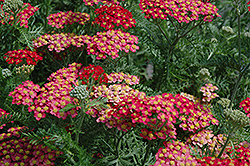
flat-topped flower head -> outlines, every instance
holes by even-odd
[[[106,5],[115,4],[119,4],[119,0],[83,0],[84,3],[85,1],[85,5],[89,6],[98,5],[99,3],[108,4]]]
[[[41,89],[39,85],[35,84],[31,81],[28,80],[24,82],[18,86],[16,87],[14,91],[10,92],[11,93],[8,95],[13,97],[12,104],[16,104],[18,105],[23,104],[21,105],[26,105],[30,106],[34,101],[35,97],[36,98],[38,91],[39,93]]]
[[[183,22],[188,23],[195,20],[199,20],[201,18],[206,22],[210,22],[215,18],[220,16],[217,12],[218,10],[215,5],[212,4],[207,2],[203,2],[202,0],[167,0],[163,1],[155,0],[140,0],[140,4],[139,5],[142,11],[142,13],[145,13],[145,18],[162,19],[166,19],[170,16],[177,20],[178,22],[183,23]]]
[[[127,29],[131,27],[135,26],[136,21],[133,18],[132,13],[126,9],[125,9],[121,6],[113,4],[114,5],[108,6],[101,6],[101,7],[96,9],[95,12],[95,13],[97,16],[94,21],[93,24],[97,24],[106,29],[106,30],[113,29],[116,27],[122,26],[123,28]]]
[[[108,55],[109,56],[113,59],[115,59],[119,57],[119,53],[120,51],[124,51],[127,53],[131,51],[134,52],[140,48],[138,47],[140,46],[134,45],[138,43],[138,39],[136,36],[132,35],[129,33],[124,32],[121,30],[107,30],[109,31],[99,32],[95,35],[92,38],[88,44],[87,50],[88,54],[90,54],[97,55],[96,59],[106,59]]]
[[[74,23],[79,23],[80,25],[84,25],[85,23],[86,22],[90,20],[90,18],[89,14],[85,13],[75,12],[70,11],[66,12],[61,12],[53,14],[51,14],[47,17],[48,21],[48,24],[52,26],[52,27],[61,28],[61,29],[64,28],[65,25],[70,24],[70,25]]]
[[[8,64],[17,64],[15,65],[21,64],[36,65],[38,62],[39,61],[43,59],[43,57],[42,57],[36,53],[36,52],[24,49],[25,50],[21,49],[18,50],[9,51],[5,54],[4,58]]]
[[[41,47],[47,46],[47,49],[50,51],[55,51],[58,53],[63,51],[71,46],[80,47],[82,47],[85,43],[89,43],[89,42],[91,39],[91,37],[87,35],[79,35],[79,36],[73,33],[58,33],[54,34],[46,34],[41,36],[33,41],[33,44],[36,49],[40,48]]]

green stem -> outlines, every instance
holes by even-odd
[[[229,132],[227,139],[224,145],[223,146],[223,147],[218,156],[219,159],[222,155],[231,137],[231,135],[233,132],[234,128],[232,126],[232,128]]]
[[[79,143],[79,139],[82,125],[84,120],[84,115],[85,115],[83,110],[81,108],[80,118],[80,122],[78,128],[78,130],[76,134],[76,142]]]
[[[232,102],[234,101],[236,94],[236,93],[238,89],[238,87],[242,78],[245,74],[245,73],[249,67],[250,65],[250,61],[246,67],[245,65],[245,68],[241,71],[237,80],[234,88],[233,91],[231,98],[230,104],[229,107],[232,108]]]
[[[240,16],[240,11],[237,7],[237,11],[238,25],[238,40],[239,54],[239,64],[241,67],[241,39],[240,34],[241,36],[241,31]]]

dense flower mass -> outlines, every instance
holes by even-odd
[[[180,115],[178,119],[182,121],[182,123],[178,126],[184,130],[187,130],[191,132],[195,132],[200,129],[204,128],[210,125],[210,123],[215,124],[213,125],[218,125],[218,121],[217,119],[213,117],[211,110],[207,107],[203,105],[199,102],[197,102],[197,100],[194,102],[192,102],[186,98],[178,94],[172,100],[175,104],[177,108]]]
[[[76,22],[82,25],[86,24],[84,23],[90,20],[90,16],[86,13],[84,13],[68,11],[69,12],[61,12],[53,14],[51,14],[47,17],[48,21],[48,24],[52,26],[52,27],[61,28],[61,29],[64,28],[64,25],[76,23]]]
[[[12,25],[15,23],[20,23],[20,26],[25,26],[23,27],[28,28],[28,21],[30,17],[34,15],[35,12],[39,10],[39,8],[38,7],[34,7],[32,6],[28,3],[24,3],[23,5],[23,9],[18,13],[16,14],[18,15],[14,16],[14,12],[12,11],[3,11],[4,13],[4,17],[3,19],[0,15],[0,23],[5,24],[6,22]],[[18,22],[15,22],[13,21],[17,21]],[[15,19],[16,16],[16,20]]]
[[[26,128],[24,127],[13,127],[9,129],[8,129],[7,133],[1,133],[0,136],[0,165],[7,166],[31,166],[35,165],[44,166],[53,166],[57,156],[58,156],[63,153],[62,152],[53,150],[46,146],[42,145],[35,145],[31,144],[29,139],[25,137],[21,138],[20,135],[20,130]]]
[[[176,138],[176,130],[175,124],[177,120],[181,121],[180,128],[194,133],[198,130],[206,127],[211,124],[218,124],[218,120],[215,119],[208,108],[197,102],[192,102],[180,95],[173,96],[172,94],[166,93],[155,96],[147,97],[145,93],[134,89],[128,86],[140,83],[136,76],[132,76],[121,73],[111,73],[108,77],[110,85],[104,85],[97,87],[95,91],[90,94],[93,98],[104,97],[108,99],[107,104],[109,108],[101,110],[99,108],[91,107],[86,113],[94,117],[97,117],[97,122],[101,122],[106,124],[110,128],[116,127],[120,130],[126,131],[137,125],[143,125],[140,136],[149,140],[160,138],[158,139],[166,139],[167,137]]]
[[[90,6],[97,5],[101,2],[105,4],[119,4],[119,0],[83,0],[84,3],[85,1],[85,5]]]
[[[191,152],[187,144],[186,146],[184,143],[177,140],[177,141],[172,140],[172,141],[167,142],[165,141],[163,142],[164,146],[164,148],[161,147],[158,151],[155,157],[156,157],[156,161],[154,165],[151,166],[171,166],[169,165],[180,166],[190,165],[194,166],[198,165],[198,163],[195,158],[196,157],[191,156]]]
[[[91,38],[90,36],[86,35],[83,36],[83,35],[78,36],[73,33],[62,33],[58,34],[46,34],[41,36],[32,42],[35,48],[39,48],[45,46],[51,51],[55,50],[56,52],[60,52],[65,50],[65,49],[70,47],[71,45],[77,47],[81,47],[85,44],[83,43],[89,43],[89,41]]]
[[[80,81],[81,80],[82,80],[82,84],[88,84],[90,83],[96,86],[101,84],[103,83],[107,83],[108,81],[107,74],[105,73],[104,72],[103,68],[101,66],[97,66],[89,64],[91,65],[85,67],[84,66],[79,74]]]
[[[241,102],[239,107],[244,109],[244,110],[247,114],[247,115],[250,119],[250,98],[248,97]]]
[[[44,58],[42,57],[35,52],[24,49],[25,50],[21,49],[18,49],[20,50],[9,51],[5,54],[4,58],[8,64],[16,64],[16,65],[20,64],[24,64],[25,62],[25,60],[28,65],[36,65],[38,61],[42,60]]]
[[[121,6],[113,4],[114,5],[108,6],[101,6],[101,7],[96,9],[94,13],[98,16],[94,19],[96,20],[92,23],[95,23],[108,30],[110,29],[114,29],[115,25],[117,26],[117,27],[121,25],[122,26],[126,29],[127,29],[130,27],[136,26],[135,25],[136,21],[133,18],[132,13],[126,9],[125,9]]]
[[[205,21],[211,22],[214,18],[215,17],[220,17],[220,16],[217,12],[218,10],[215,5],[213,5],[210,3],[204,2],[200,0],[169,0],[165,1],[145,0],[140,0],[140,4],[139,5],[141,9],[145,14],[145,18],[162,19],[167,19],[169,15],[170,16],[176,19],[180,23],[184,22],[188,23],[192,21],[197,20],[201,17],[203,17],[203,21],[207,22]]]
[[[33,104],[28,108],[29,112],[34,112],[34,117],[38,120],[39,120],[46,117],[46,113],[52,114],[53,115],[59,118],[66,119],[67,116],[70,115],[74,118],[77,114],[76,109],[80,108],[78,107],[77,107],[65,112],[58,112],[69,103],[73,104],[77,104],[77,100],[70,96],[69,92],[73,90],[73,86],[77,86],[78,84],[77,79],[79,70],[82,64],[78,64],[74,63],[70,64],[68,68],[59,69],[59,70],[54,73],[52,73],[48,79],[50,82],[45,84],[41,89],[40,93],[36,98]]]
[[[9,96],[11,96],[13,97],[12,104],[16,104],[18,105],[23,104],[21,105],[26,105],[30,106],[34,99],[37,95],[37,93],[41,90],[39,85],[35,84],[31,81],[28,80],[24,82],[23,83],[16,87],[14,91],[10,92]]]
[[[106,59],[108,55],[115,59],[119,57],[118,52],[120,51],[124,51],[127,53],[130,51],[134,52],[140,48],[138,47],[140,46],[134,45],[138,43],[138,38],[135,36],[127,32],[127,33],[120,30],[109,30],[105,32],[99,32],[95,35],[92,38],[88,44],[87,50],[88,54],[90,54],[97,55],[96,59]]]

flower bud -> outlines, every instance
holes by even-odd
[[[243,127],[249,124],[250,122],[249,116],[248,118],[247,115],[239,110],[235,110],[228,108],[229,109],[224,109],[224,114],[227,120],[234,126]]]
[[[87,85],[79,85],[81,86],[77,86],[69,93],[71,97],[74,97],[78,99],[82,99],[80,100],[87,98],[89,96],[89,92],[87,90]]]

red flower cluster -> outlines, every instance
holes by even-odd
[[[205,17],[202,19],[205,21],[211,22],[215,16],[220,17],[221,16],[217,13],[218,9],[215,6],[210,3],[201,1],[202,0],[171,0],[165,1],[145,0],[140,0],[140,4],[139,5],[141,9],[145,15],[146,13],[145,18],[149,18],[153,17],[153,19],[167,19],[169,15],[170,16],[176,19],[180,23],[184,22],[188,23],[194,20],[198,20],[200,16],[201,17]]]
[[[25,50],[20,49],[19,50],[9,51],[5,54],[4,58],[8,64],[13,64],[15,63],[17,65],[21,63],[22,64],[26,64],[22,61],[25,59],[28,65],[36,65],[38,61],[43,59],[44,58],[40,56],[35,52],[24,49]]]
[[[250,119],[250,98],[248,97],[241,102],[239,107],[244,109],[244,110],[247,114],[247,115]]]
[[[127,29],[130,27],[135,26],[136,21],[133,18],[132,13],[126,9],[125,9],[121,6],[113,4],[114,5],[108,6],[101,6],[101,7],[96,9],[94,13],[98,16],[94,19],[96,20],[92,23],[95,23],[108,30],[113,29],[115,26],[116,25],[117,27],[121,25],[122,26],[126,29]]]
[[[134,43],[138,44],[138,39],[136,36],[132,35],[129,33],[124,32],[120,30],[109,30],[106,32],[99,32],[95,35],[93,36],[91,41],[88,44],[87,50],[88,54],[92,54],[97,55],[96,59],[106,59],[107,55],[111,56],[115,60],[118,56],[119,58],[118,52],[123,50],[127,53],[130,51],[135,52],[135,51],[140,48]]]
[[[14,91],[10,92],[11,93],[8,95],[13,97],[12,104],[16,104],[18,105],[23,104],[21,105],[26,105],[30,106],[33,102],[34,98],[36,97],[38,92],[41,90],[39,85],[35,84],[31,81],[28,80],[24,82],[23,83],[16,87]]]
[[[38,120],[39,120],[46,117],[46,112],[51,114],[59,118],[66,119],[67,116],[70,115],[74,118],[77,114],[76,110],[80,107],[77,107],[66,112],[59,112],[60,110],[70,103],[75,104],[77,104],[77,100],[70,96],[69,92],[74,89],[72,85],[77,86],[77,79],[79,70],[82,64],[78,64],[74,63],[67,68],[60,69],[51,75],[48,79],[50,82],[45,84],[44,87],[41,88],[41,92],[36,98],[33,105],[32,105],[28,108],[29,112],[34,112],[34,117]]]
[[[46,146],[42,145],[34,145],[30,143],[30,140],[25,137],[21,138],[19,132],[20,130],[26,128],[24,127],[13,127],[9,129],[8,128],[8,133],[4,133],[0,134],[0,165],[8,166],[14,166],[18,165],[23,166],[32,166],[36,165],[45,166],[53,166],[57,156],[58,156],[63,153],[62,152],[53,150]]]
[[[86,22],[90,20],[90,16],[86,13],[75,12],[75,13],[71,11],[67,11],[69,12],[61,12],[53,14],[51,14],[47,17],[48,21],[48,24],[52,26],[52,27],[61,28],[61,29],[64,28],[64,25],[70,24],[70,25],[76,22],[80,23],[78,24],[84,25],[85,23]]]
[[[107,74],[105,73],[104,72],[103,68],[100,66],[95,66],[90,64],[89,66],[83,67],[79,75],[81,81],[82,79],[82,84],[87,84],[91,83],[96,86],[101,84],[103,83],[107,83],[108,81]]]
[[[250,11],[250,6],[248,6],[248,10]],[[250,5],[250,1],[246,4]]]
[[[90,36],[84,35],[85,36],[81,35],[80,36],[73,34],[75,33],[62,33],[58,34],[46,34],[41,36],[35,40],[33,42],[35,48],[39,48],[48,45],[49,52],[55,50],[56,52],[60,52],[71,46],[71,45],[77,47],[81,47],[85,44],[83,43],[89,43],[89,41],[91,38]]]
[[[11,10],[9,13],[5,12],[4,13],[5,18],[0,17],[0,23],[5,24],[5,22],[7,22],[12,25],[13,25],[14,21],[15,21],[15,17],[16,17],[17,22],[16,22],[17,24],[20,23],[20,26],[25,26],[23,27],[28,28],[28,19],[32,16],[33,16],[35,12],[39,9],[38,7],[34,7],[32,6],[28,3],[24,3],[23,6],[24,9],[22,10],[15,16],[14,15],[14,14]]]
[[[83,0],[84,3],[85,1],[85,5],[90,6],[96,5],[101,2],[104,4],[109,4],[107,5],[112,4],[119,4],[119,1],[117,0]]]

